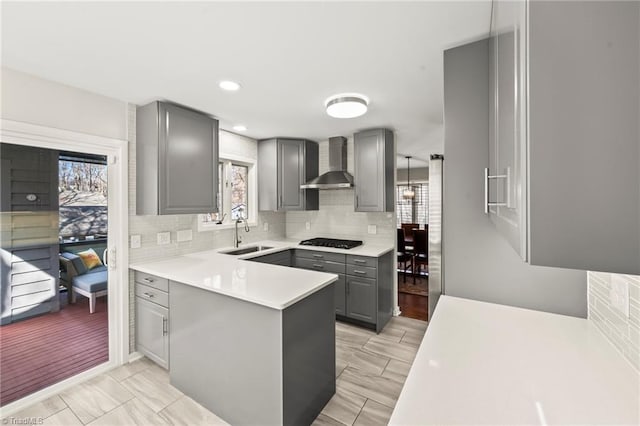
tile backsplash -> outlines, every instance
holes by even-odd
[[[588,318],[596,325],[631,364],[640,372],[640,276],[616,274],[597,272],[588,272]],[[627,317],[610,302],[610,293],[612,289],[612,279],[620,280],[628,285],[629,293],[629,316]]]
[[[300,240],[315,237],[327,237],[362,240],[371,243],[394,243],[396,236],[396,227],[395,212],[373,212],[367,213],[354,211],[354,189],[341,189],[337,190],[320,190],[319,205],[319,211],[286,212],[286,237]],[[329,170],[328,141],[321,141],[319,145],[319,170],[320,174]],[[347,143],[347,169],[352,175],[354,168],[354,152],[353,137],[350,136]],[[370,224],[376,227],[376,234],[368,233]]]

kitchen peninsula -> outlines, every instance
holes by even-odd
[[[213,250],[154,262],[132,265],[136,278],[136,294],[151,300],[162,300],[154,291],[167,289],[168,307],[159,326],[169,348],[165,362],[169,367],[171,384],[232,424],[310,424],[335,392],[335,336],[334,283],[338,275],[246,261]],[[150,347],[162,347],[158,342],[151,342]]]

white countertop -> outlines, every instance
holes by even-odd
[[[337,275],[242,260],[237,257],[218,253],[217,249],[156,261],[129,265],[132,269],[218,293],[275,309],[282,310],[337,280]]]
[[[470,424],[640,424],[640,376],[589,320],[444,296],[439,301],[391,418],[390,425]]]

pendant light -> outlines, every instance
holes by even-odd
[[[415,192],[411,186],[410,181],[410,162],[411,156],[406,156],[408,168],[407,166],[407,187],[403,192],[403,198],[406,199],[410,200],[414,199],[415,195]]]

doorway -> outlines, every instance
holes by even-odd
[[[428,261],[429,193],[428,168],[418,160],[421,167],[414,167],[417,159],[405,156],[406,168],[398,168],[397,173],[396,198],[397,242],[398,251],[397,255],[398,265],[398,305],[403,316],[426,321],[428,316],[428,290],[429,268]]]
[[[0,149],[2,182],[0,193],[2,230],[1,250],[2,312],[0,359],[2,378],[0,382],[0,403],[4,414],[43,399],[73,384],[121,364],[128,359],[128,302],[126,261],[127,203],[126,142],[26,124],[2,120]]]

